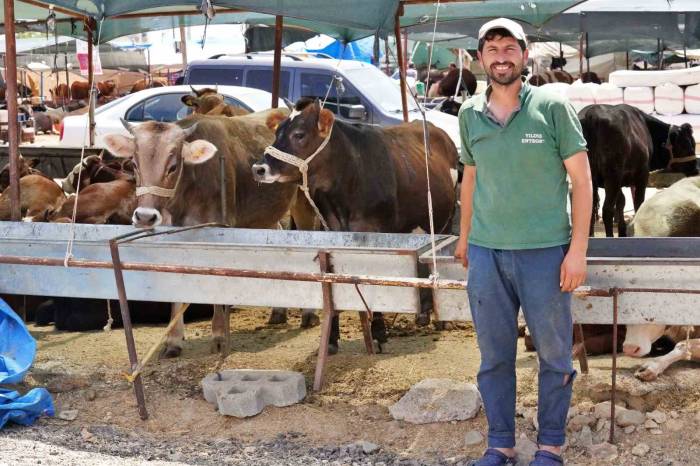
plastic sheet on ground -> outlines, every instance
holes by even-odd
[[[19,316],[0,298],[0,384],[16,384],[22,381],[33,361],[36,351],[36,343]],[[18,392],[0,388],[0,429],[9,421],[24,425],[32,424],[40,415],[54,416],[53,403],[49,392],[42,388],[35,388],[23,395]]]

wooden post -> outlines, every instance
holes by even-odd
[[[283,31],[283,16],[277,15],[275,19],[274,59],[273,64],[272,95],[272,99],[271,108],[277,108],[280,92],[281,58],[282,39]]]
[[[402,104],[403,118],[404,122],[408,122],[408,109],[407,98],[406,75],[406,63],[404,57],[404,51],[401,42],[400,17],[403,13],[403,7],[400,3],[395,16],[395,27],[394,31],[396,39],[397,57],[400,73],[400,88]],[[426,90],[426,96],[427,94],[427,88]]]
[[[186,36],[184,24],[179,26],[180,42],[180,50],[182,57],[182,73],[184,73],[188,63],[187,54]]]
[[[328,347],[332,323],[335,313],[332,295],[332,285],[329,283],[322,283],[323,305],[323,312],[321,328],[321,336],[315,373],[313,388],[314,391],[318,391],[323,387],[325,368],[328,357]],[[327,273],[331,271],[328,251],[319,251],[318,255],[320,266],[321,273]]]
[[[579,78],[582,76],[583,72],[583,65],[584,49],[583,51],[584,43],[584,38],[583,34],[580,34],[579,47]]]
[[[89,147],[94,147],[95,141],[95,113],[96,96],[93,89],[94,85],[94,75],[93,56],[94,50],[93,46],[94,34],[93,36],[95,21],[91,19],[86,20],[85,27],[87,32],[88,52],[88,78],[89,100],[88,104],[89,132]]]
[[[4,5],[5,36],[6,46],[5,64],[6,98],[8,113],[8,139],[10,186],[11,220],[18,222],[21,218],[19,175],[19,156],[18,143],[19,129],[17,117],[18,108],[17,103],[17,76],[15,31],[14,0],[5,0]]]

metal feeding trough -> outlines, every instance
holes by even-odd
[[[700,238],[592,238],[589,243],[587,287],[599,290],[618,290],[618,323],[625,324],[658,323],[678,325],[695,325],[700,323],[700,295],[697,291],[700,287]],[[576,323],[613,324],[610,294],[595,296],[583,291],[574,295],[572,309]],[[466,292],[462,290],[439,289],[433,291],[434,307],[440,320],[451,321],[466,321],[471,319]],[[436,254],[437,271],[441,279],[466,280],[466,270],[454,257],[457,238],[453,237],[441,243]],[[421,255],[420,262],[429,265],[433,269],[431,252]]]
[[[328,250],[333,273],[393,277],[418,277],[418,256],[430,247],[430,235],[291,231],[220,228],[203,228],[168,235],[152,236],[121,244],[119,252],[122,263],[160,264],[270,271],[319,273],[318,250]],[[125,270],[124,277],[128,298],[134,300],[307,308],[323,308],[322,290],[318,283],[281,280]],[[22,265],[2,263],[0,267],[0,293],[107,299],[118,299],[113,270],[105,268],[89,268],[36,265]],[[0,222],[0,256],[20,256],[63,260],[71,233],[70,224]],[[127,226],[76,224],[74,228],[73,258],[78,260],[111,262],[108,240],[135,230]],[[419,289],[405,287],[360,285],[362,294],[372,311],[415,313],[420,309]],[[334,309],[364,311],[365,307],[355,287],[349,284],[332,284]]]

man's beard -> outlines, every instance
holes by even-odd
[[[492,81],[498,84],[505,86],[509,85],[516,81],[520,79],[523,66],[518,66],[511,62],[504,63],[495,63],[490,66],[487,70],[487,74]],[[506,73],[500,73],[492,68],[498,65],[505,65],[503,64],[512,66]]]

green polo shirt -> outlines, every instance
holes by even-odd
[[[520,107],[509,118],[505,125],[501,125],[491,114],[487,106],[487,101],[491,88],[484,93],[472,97],[461,106],[458,116],[462,146],[461,161],[466,165],[476,166],[476,181],[473,198],[473,211],[469,243],[493,249],[534,249],[566,244],[570,241],[571,230],[567,207],[568,186],[563,161],[574,154],[586,150],[586,143],[575,109],[562,97],[524,83],[520,93]]]

